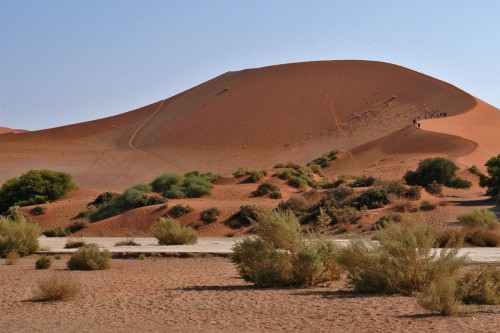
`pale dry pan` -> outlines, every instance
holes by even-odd
[[[133,238],[136,243],[141,244],[141,246],[114,246],[117,242],[127,240],[127,238],[121,237],[83,237],[77,239],[85,241],[88,244],[93,243],[99,245],[102,249],[106,249],[113,253],[160,253],[173,254],[178,253],[228,255],[232,252],[231,249],[237,241],[241,241],[241,237],[232,238],[222,237],[203,237],[199,238],[197,243],[192,245],[181,245],[159,246],[156,238]],[[473,263],[500,263],[500,248],[479,248],[464,248],[460,250],[460,255],[467,255]],[[42,250],[38,253],[68,253],[75,252],[77,249],[65,249],[64,246],[69,239],[65,237],[57,237],[49,238],[40,236],[39,240]],[[347,244],[350,240],[344,240],[332,239],[335,243],[343,245]]]
[[[112,270],[85,272],[64,272],[66,258],[54,261],[54,267],[48,270],[34,270],[35,257],[22,259],[16,266],[4,265],[0,259],[0,284],[2,288],[0,295],[0,332],[239,332],[484,332],[497,332],[500,325],[500,314],[497,306],[479,306],[476,314],[463,317],[446,317],[436,316],[419,307],[415,298],[395,296],[359,295],[339,291],[341,284],[328,288],[317,288],[301,290],[289,289],[257,289],[240,279],[235,268],[227,259],[221,258],[176,259],[172,258],[137,260],[114,260]],[[34,295],[32,290],[37,280],[55,273],[60,274],[68,273],[82,284],[82,296],[75,301],[48,303],[27,301]]]

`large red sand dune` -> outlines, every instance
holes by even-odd
[[[327,172],[381,172],[399,176],[424,156],[445,155],[469,166],[475,164],[481,167],[487,159],[500,151],[500,137],[496,131],[500,122],[499,110],[476,99],[452,85],[402,67],[385,63],[366,61],[325,61],[282,65],[226,73],[166,100],[129,112],[108,118],[46,130],[16,134],[0,135],[0,182],[33,168],[47,168],[70,172],[81,187],[119,190],[139,182],[148,182],[162,172],[198,170],[228,173],[240,166],[268,168],[279,162],[291,161],[305,163],[334,148],[344,151],[339,161]],[[447,112],[447,117],[423,121],[420,130],[411,125],[413,117]]]

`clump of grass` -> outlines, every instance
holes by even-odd
[[[177,218],[194,210],[194,208],[188,205],[178,204],[171,208],[169,215],[175,218]]]
[[[357,176],[355,177],[353,182],[349,183],[349,186],[352,187],[368,187],[373,186],[376,180],[378,179],[374,178],[376,177],[363,175],[364,176]]]
[[[482,208],[480,209],[474,209],[458,216],[458,220],[467,226],[472,227],[482,227],[491,229],[495,229],[500,226],[500,222],[494,213],[488,209]]]
[[[52,263],[52,258],[51,256],[43,255],[35,262],[35,268],[38,269],[47,269],[51,267]]]
[[[9,252],[16,251],[21,256],[25,256],[35,252],[38,248],[38,242],[39,230],[36,223],[27,222],[22,214],[17,214],[13,219],[0,216],[0,258],[5,258]]]
[[[384,188],[378,187],[372,187],[353,200],[352,205],[358,209],[361,209],[362,207],[366,207],[369,209],[373,209],[380,208],[389,203],[388,192]]]
[[[459,268],[466,262],[466,258],[458,256],[458,249],[449,247],[442,250],[438,253],[432,249],[440,242],[440,232],[438,227],[431,223],[416,220],[397,224],[391,224],[386,228],[378,231],[379,244],[372,243],[360,240],[353,241],[340,252],[339,261],[347,270],[349,280],[358,292],[373,292],[378,293],[411,295],[428,287],[440,275],[452,276],[457,273]]]
[[[100,251],[97,245],[93,244],[89,244],[79,248],[76,252],[72,254],[68,262],[67,263],[67,267],[71,270],[102,270],[111,268],[111,255],[108,250]]]
[[[128,238],[126,239],[118,242],[113,246],[140,246],[142,245],[138,243],[132,238]]]
[[[68,275],[52,275],[52,276],[38,281],[37,285],[38,287],[34,300],[41,301],[64,301],[71,300],[76,298],[80,292],[80,285],[72,278]]]
[[[468,272],[459,280],[457,288],[457,293],[465,304],[475,304],[500,305],[500,268],[492,266],[486,267],[478,268]]]
[[[83,247],[87,245],[85,241],[82,240],[84,239],[68,239],[68,240],[65,245],[64,248],[68,249],[79,248]]]
[[[320,238],[312,238],[305,243],[300,231],[300,225],[294,214],[289,211],[276,211],[268,210],[262,212],[256,225],[257,238],[247,238],[237,243],[233,248],[231,259],[236,265],[242,278],[259,286],[304,287],[316,285],[327,284],[339,278],[339,268],[334,259],[337,248],[333,243]]]
[[[274,199],[281,199],[282,197],[282,193],[278,190],[276,191],[271,191],[269,194],[269,198]]]
[[[442,315],[448,316],[452,316],[460,314],[464,312],[462,302],[456,297],[456,278],[447,276],[443,276],[431,282],[423,291],[418,294],[418,302],[423,308]]]
[[[436,196],[442,196],[443,187],[444,186],[436,181],[432,181],[431,183],[425,186],[425,190],[429,193]]]
[[[247,168],[243,167],[239,167],[233,174],[234,177],[239,178],[249,174],[250,170]]]
[[[8,253],[7,254],[5,258],[6,258],[6,264],[9,265],[16,265],[20,259],[20,256],[18,251],[17,250],[13,250]]]
[[[206,223],[211,223],[216,221],[218,216],[222,213],[221,212],[218,208],[214,207],[211,207],[211,208],[204,210],[201,212],[200,217],[201,220]]]
[[[160,218],[157,224],[153,230],[153,236],[158,239],[160,245],[174,245],[193,244],[197,242],[197,237],[196,233],[194,229],[190,227],[182,227],[178,220],[169,218]]]

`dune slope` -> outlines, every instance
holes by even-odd
[[[188,171],[194,169],[228,173],[240,166],[268,168],[279,162],[290,161],[305,163],[332,149],[347,151],[349,158],[334,170],[354,168],[364,170],[377,161],[386,159],[396,154],[444,154],[453,158],[463,158],[482,146],[482,137],[457,136],[453,126],[445,129],[447,122],[457,118],[457,125],[465,120],[468,111],[480,108],[491,114],[499,111],[449,84],[405,68],[385,63],[366,61],[323,61],[282,65],[226,73],[166,100],[132,111],[104,119],[40,131],[18,134],[5,134],[0,137],[0,182],[32,168],[48,168],[70,172],[80,186],[101,189],[120,189],[139,182],[148,182],[164,171]],[[431,128],[432,120],[422,123],[422,128],[416,131],[412,124],[413,116],[443,113],[449,115],[438,128]],[[477,161],[493,149],[486,148]],[[394,141],[401,145],[396,148],[391,146]]]

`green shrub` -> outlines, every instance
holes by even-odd
[[[68,230],[65,228],[61,226],[56,226],[49,228],[44,230],[44,231],[41,233],[47,237],[66,237],[68,234]]]
[[[216,180],[218,176],[211,173],[201,173],[197,171],[192,171],[183,175],[172,173],[163,174],[155,179],[151,184],[154,191],[162,194],[167,198],[172,199],[187,198],[195,198],[210,194],[213,187],[212,182]]]
[[[345,184],[342,184],[337,187],[329,190],[328,189],[327,195],[332,197],[336,200],[342,200],[350,196],[355,192],[352,188]]]
[[[297,176],[293,176],[288,180],[287,184],[291,186],[302,190],[306,190],[307,188],[308,183],[307,180],[301,177]]]
[[[249,226],[253,223],[259,219],[259,217],[266,208],[261,206],[248,205],[240,206],[240,210],[233,217],[237,219],[241,226]]]
[[[487,228],[494,229],[500,226],[500,222],[495,213],[488,209],[482,208],[480,209],[474,209],[458,216],[458,220],[467,226],[472,227],[483,227]]]
[[[269,193],[269,197],[272,199],[281,199],[282,197],[282,193],[278,190],[274,191],[272,191]]]
[[[194,210],[194,208],[188,205],[178,204],[171,208],[169,215],[175,218],[179,218],[181,216],[190,212]]]
[[[431,183],[425,186],[426,191],[431,194],[438,196],[441,196],[442,194],[443,189],[443,185],[439,183],[436,181],[432,181]]]
[[[487,168],[488,176],[480,175],[480,187],[488,187],[487,194],[491,196],[497,196],[500,192],[500,154],[496,155],[487,161],[485,165]]]
[[[214,207],[201,211],[200,218],[203,222],[207,223],[211,223],[216,221],[218,216],[222,213],[220,211],[218,208]]]
[[[339,252],[339,261],[347,270],[348,278],[357,291],[378,293],[411,295],[427,288],[438,276],[453,276],[466,261],[465,257],[458,257],[458,248],[445,248],[438,253],[433,249],[440,241],[440,232],[436,225],[423,221],[407,221],[399,224],[392,224],[384,229],[378,231],[379,244],[359,240],[353,241]]]
[[[343,207],[335,207],[327,209],[326,212],[332,220],[331,224],[335,225],[340,224],[350,224],[355,222],[360,219],[360,215],[358,211],[353,207],[349,206]]]
[[[247,238],[235,244],[230,259],[235,263],[242,278],[259,286],[284,287],[305,287],[329,283],[339,278],[339,270],[335,260],[337,249],[334,243],[318,238],[312,238],[306,243],[301,235],[299,222],[293,213],[289,211],[277,211],[267,210],[260,215],[256,227],[257,238]]]
[[[63,301],[70,300],[76,298],[80,291],[80,285],[76,282],[68,275],[52,275],[52,276],[38,281],[37,285],[39,290],[36,293],[35,300],[40,301]]]
[[[260,180],[264,177],[268,175],[267,170],[253,170],[249,172],[249,175],[248,182],[254,183]]]
[[[354,199],[353,206],[359,209],[363,207],[367,207],[369,209],[373,209],[380,208],[389,203],[388,193],[385,189],[378,187],[373,187],[365,191],[361,195]]]
[[[481,176],[481,173],[476,165],[474,165],[469,168],[469,172],[471,172],[471,173],[479,176],[480,174]]]
[[[104,192],[97,196],[95,200],[88,204],[93,206],[98,207],[109,202],[110,201],[115,197],[119,196],[119,194],[114,192],[112,192],[106,191],[108,192]]]
[[[277,176],[279,179],[286,180],[290,179],[294,174],[294,170],[290,168],[285,168],[287,169],[281,170],[278,174],[277,172]]]
[[[30,211],[31,214],[36,216],[40,215],[44,215],[46,212],[46,208],[43,206],[37,206],[33,208]]]
[[[247,168],[241,167],[237,169],[233,174],[234,177],[239,178],[249,174],[250,170]]]
[[[71,234],[84,229],[84,228],[88,227],[89,223],[86,219],[75,219],[66,229],[66,230],[68,234]]]
[[[35,263],[36,270],[37,269],[47,269],[51,267],[52,263],[52,257],[44,255],[42,255]]]
[[[72,180],[70,174],[48,170],[32,170],[16,178],[10,179],[4,182],[0,189],[0,213],[7,211],[12,206],[25,206],[44,203],[47,201],[52,201],[57,199],[76,187]]]
[[[102,270],[111,268],[111,255],[108,250],[100,251],[97,245],[93,244],[89,244],[82,247],[72,254],[68,262],[67,263],[67,267],[71,270]]]
[[[426,186],[430,184],[434,181],[449,187],[460,188],[468,188],[472,185],[469,181],[461,179],[456,176],[457,167],[451,160],[439,157],[437,158],[428,158],[420,161],[416,171],[408,171],[404,177],[407,184],[414,185]]]
[[[157,224],[153,229],[153,236],[158,239],[160,245],[174,245],[193,244],[197,242],[197,237],[196,233],[194,229],[190,227],[182,227],[178,220],[169,218],[160,218]]]
[[[5,258],[10,251],[17,251],[20,256],[26,256],[38,250],[38,240],[39,232],[38,225],[35,223],[27,222],[24,216],[20,215],[14,220],[1,216],[0,217],[0,258]]]
[[[147,206],[154,205],[163,204],[167,203],[167,199],[161,196],[155,195],[151,195],[147,200],[146,204]]]
[[[272,192],[280,192],[279,187],[268,182],[264,182],[258,186],[256,190],[251,193],[254,196],[263,196],[268,194]]]
[[[372,176],[368,176],[364,175],[359,177],[360,176],[355,177],[355,178],[354,182],[350,183],[349,184],[350,187],[368,187],[373,186],[376,180],[377,179]]]
[[[93,222],[108,218],[125,212],[125,211],[136,208],[146,206],[148,203],[148,195],[152,190],[151,185],[145,184],[139,184],[127,189],[120,195],[112,197],[108,202],[104,203],[94,212],[89,215],[90,220]]]

